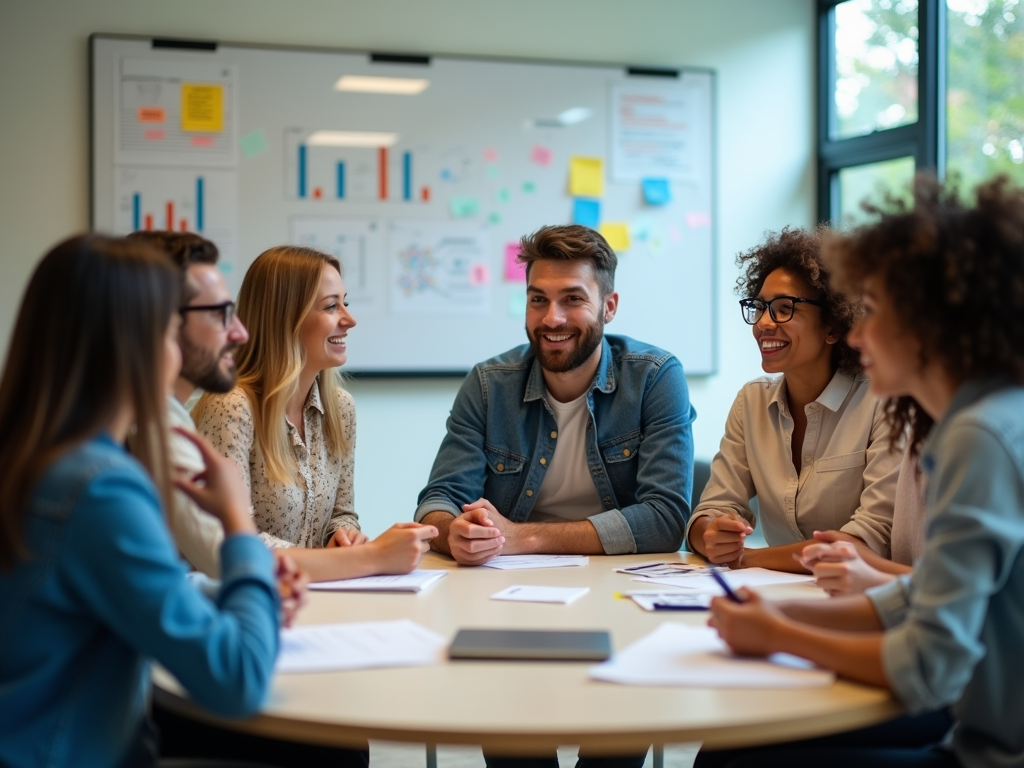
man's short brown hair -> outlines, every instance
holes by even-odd
[[[579,260],[588,261],[593,267],[602,297],[606,296],[614,290],[614,277],[618,258],[603,236],[595,230],[579,225],[548,225],[520,239],[520,252],[517,261],[526,265],[528,275],[532,263],[539,260]]]
[[[194,264],[216,265],[219,255],[218,248],[214,243],[197,234],[190,232],[156,231],[137,231],[125,236],[125,240],[146,243],[167,254],[178,267],[182,274],[182,303],[186,305],[195,298],[195,288],[188,282],[186,274],[189,267]]]

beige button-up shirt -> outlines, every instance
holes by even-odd
[[[299,473],[299,483],[290,485],[273,484],[266,476],[264,458],[255,436],[252,406],[246,394],[237,387],[227,394],[212,398],[198,427],[216,449],[235,461],[252,495],[254,521],[263,541],[270,547],[323,547],[339,528],[359,530],[358,518],[354,510],[355,406],[350,393],[339,389],[338,404],[341,409],[349,449],[341,456],[332,455],[323,433],[323,408],[318,384],[313,384],[303,408],[305,444],[292,424],[287,425]]]
[[[749,502],[757,496],[759,520],[768,546],[779,546],[810,539],[815,530],[841,530],[863,540],[872,550],[888,558],[895,496],[903,451],[889,451],[889,428],[885,422],[881,402],[869,394],[869,383],[863,374],[853,378],[838,371],[818,398],[804,408],[808,422],[803,444],[802,468],[798,475],[792,460],[793,419],[788,409],[785,378],[761,377],[743,386],[730,412],[719,451],[712,463],[710,479],[687,526],[686,538],[689,542],[689,527],[700,517],[733,511],[753,525],[758,524]]]

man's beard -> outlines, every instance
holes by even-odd
[[[555,335],[572,331],[566,328],[559,329],[537,328],[532,336],[527,330],[531,347],[541,366],[544,370],[554,373],[565,373],[576,369],[585,364],[594,352],[602,344],[604,323],[602,318],[595,323],[579,330],[574,349],[566,354],[552,353],[542,348],[540,337],[544,335]]]
[[[233,363],[227,372],[221,371],[221,356],[236,348],[238,344],[230,343],[214,355],[207,350],[194,345],[182,334],[179,338],[183,362],[180,375],[205,391],[216,393],[225,393],[230,391],[236,383],[237,373]]]

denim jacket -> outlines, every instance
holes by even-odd
[[[224,581],[214,603],[190,584],[166,527],[155,489],[141,466],[107,436],[97,436],[62,455],[44,472],[31,497],[23,532],[31,555],[0,574],[0,765],[91,768],[152,764],[155,756],[144,747],[144,718],[149,681],[148,658],[161,662],[181,683],[197,703],[222,716],[246,716],[260,707],[268,690],[277,649],[278,600],[271,555],[255,536],[228,536],[221,550]]]
[[[600,365],[586,400],[592,418],[587,426],[587,460],[604,511],[588,518],[597,530],[606,554],[678,551],[690,510],[693,452],[691,425],[695,417],[681,364],[671,353],[626,337],[604,336]],[[545,398],[546,389],[541,367],[526,344],[475,366],[458,393],[426,488],[421,492],[415,519],[420,520],[431,511],[445,511],[458,517],[462,506],[483,496],[513,523],[528,520],[546,471],[540,460],[552,457],[557,437],[557,422]]]

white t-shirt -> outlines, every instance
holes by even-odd
[[[529,518],[529,522],[562,521],[579,521],[605,511],[588,466],[586,451],[587,429],[591,417],[587,404],[586,393],[568,403],[560,403],[547,392],[546,400],[556,418],[558,435],[554,452],[548,464],[545,476],[538,491],[538,496]]]

